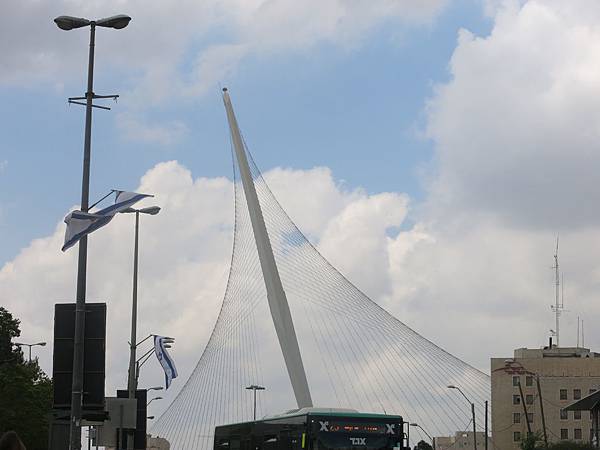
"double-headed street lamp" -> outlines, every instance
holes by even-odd
[[[409,423],[409,426],[417,427],[422,430],[425,434],[431,441],[432,442],[433,450],[436,450],[436,447],[435,438],[432,438],[431,436],[420,424],[416,423]]]
[[[22,343],[16,343],[15,341],[14,345],[21,347],[27,346],[28,348],[29,346],[29,362],[30,364],[32,360],[31,353],[31,348],[34,346],[45,346],[47,345],[46,342],[40,342],[32,344]]]
[[[92,104],[94,98],[117,98],[117,95],[103,96],[95,95],[93,91],[93,81],[95,34],[96,26],[117,29],[121,29],[127,26],[131,18],[125,15],[118,15],[98,20],[91,20],[69,16],[59,16],[54,21],[59,28],[67,31],[83,27],[90,26],[90,35],[88,67],[87,90],[84,97],[71,98],[68,102],[80,104],[77,100],[85,100],[86,111],[84,143],[83,175],[82,180],[81,212],[89,212],[89,192],[92,114],[92,107],[107,109],[106,107]],[[83,395],[84,343],[86,285],[87,250],[87,236],[83,236],[79,242],[75,322],[73,359],[70,434],[70,450],[77,450],[81,449],[81,426]]]
[[[475,405],[464,393],[459,387],[452,385],[450,385],[446,386],[450,389],[454,389],[458,390],[471,406],[472,417],[473,429],[473,438],[474,450],[477,450],[476,433],[475,411]]]
[[[244,388],[247,390],[252,390],[253,392],[253,406],[254,404],[253,411],[253,420],[256,421],[256,394],[257,390],[265,390],[266,388],[262,386],[256,385],[251,385]]]
[[[137,388],[136,365],[137,315],[138,275],[139,222],[140,214],[155,215],[160,212],[160,207],[156,206],[152,206],[147,208],[137,209],[129,208],[122,212],[127,213],[135,213],[134,259],[133,282],[131,331],[130,350],[130,357],[128,375],[128,397],[135,400],[135,393]],[[128,432],[130,435],[127,442],[128,449],[133,449],[133,432]]]

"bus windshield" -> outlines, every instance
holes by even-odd
[[[341,450],[355,450],[359,449],[380,450],[399,450],[401,447],[401,425],[397,423],[384,423],[349,421],[319,421],[317,432],[313,440],[313,450],[326,450],[330,449]]]

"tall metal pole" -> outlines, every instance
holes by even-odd
[[[87,236],[84,236],[79,242],[75,322],[73,360],[73,366],[70,433],[70,450],[81,450],[81,426],[83,395],[84,343],[85,319],[86,279],[87,257]],[[89,208],[89,194],[92,112],[95,33],[96,24],[93,20],[90,24],[90,35],[87,90],[86,95],[86,112],[84,146],[83,174],[82,181],[81,211],[87,212]]]
[[[476,433],[475,411],[475,404],[473,403],[471,403],[472,416],[473,428],[474,449],[475,450],[477,450]]]
[[[256,395],[257,389],[253,389],[253,398],[254,396],[253,403],[253,421],[256,421]]]
[[[488,450],[488,402],[486,399],[485,404],[485,446],[485,450]]]
[[[558,236],[557,238],[556,249],[554,257],[555,263],[554,267],[555,271],[555,305],[554,309],[555,315],[555,322],[556,346],[560,348],[560,332],[559,328],[560,324],[560,316],[562,308],[560,301],[559,293],[560,289],[559,266],[558,257],[559,243]]]
[[[128,375],[128,395],[129,399],[134,399],[137,387],[136,378],[136,352],[137,330],[137,302],[138,280],[138,268],[139,218],[140,212],[136,209],[135,216],[134,260],[133,275],[132,311],[131,326],[130,349],[130,357]],[[134,431],[128,431],[127,449],[133,449],[133,445]]]

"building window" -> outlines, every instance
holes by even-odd
[[[519,405],[520,403],[520,396],[518,395],[513,395],[513,405]]]
[[[526,376],[526,386],[533,386],[533,377],[531,376]]]
[[[566,400],[568,399],[567,394],[567,389],[560,389],[560,397],[559,395],[560,400]]]
[[[577,440],[581,440],[582,438],[582,430],[579,428],[575,428],[574,431],[574,439]]]
[[[534,398],[532,394],[527,394],[525,400],[526,400],[526,404],[531,405],[534,403]]]
[[[520,413],[516,412],[517,413],[513,413],[513,423],[515,424],[519,424],[520,422]]]
[[[597,391],[597,389],[592,389],[594,388],[590,389],[589,390],[589,394],[591,394]]]
[[[568,429],[561,429],[560,432],[560,436],[561,440],[568,440]]]
[[[518,376],[513,376],[512,379],[512,383],[515,387],[519,386],[520,382],[520,377]]]
[[[574,389],[573,392],[573,399],[576,400],[582,399],[581,398],[581,389]]]
[[[513,433],[513,441],[515,442],[519,442],[521,439],[521,433],[518,431],[517,431]]]
[[[574,419],[577,420],[581,420],[581,411],[577,411],[577,410],[573,412],[574,416]]]
[[[561,409],[560,412],[560,419],[563,420],[568,420],[568,411],[563,409]]]
[[[533,422],[533,413],[527,413],[527,418],[529,423],[532,424]]]

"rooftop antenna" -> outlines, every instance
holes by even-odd
[[[577,348],[579,348],[580,326],[580,318],[578,315],[577,320]]]
[[[559,347],[560,345],[560,337],[559,326],[560,316],[564,306],[561,302],[560,295],[560,283],[558,255],[559,245],[559,237],[557,234],[556,244],[556,248],[554,256],[554,266],[552,267],[555,271],[555,305],[551,306],[551,308],[555,314],[555,326],[556,346]]]
[[[581,333],[582,343],[582,347],[585,348],[584,337],[584,322],[582,318],[581,325]]]

